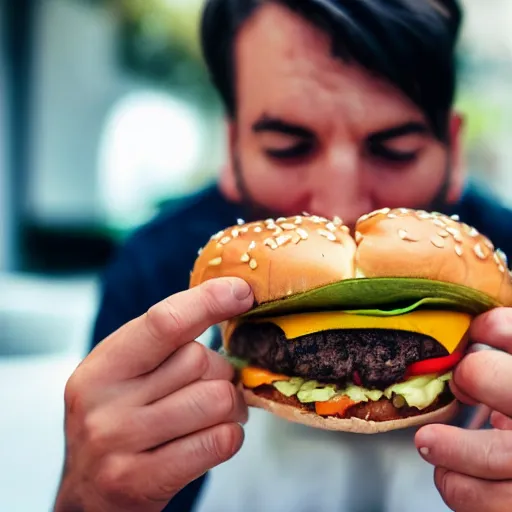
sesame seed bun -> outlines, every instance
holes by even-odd
[[[356,245],[347,227],[338,220],[333,222],[317,217],[298,216],[275,221],[257,222],[229,228],[215,235],[202,251],[197,260],[191,278],[191,287],[212,278],[229,276],[242,278],[251,286],[257,303],[261,304],[353,277]]]
[[[397,277],[422,278],[463,285],[484,293],[502,305],[512,305],[512,279],[508,269],[505,255],[494,248],[491,242],[473,228],[444,215],[404,209],[383,209],[361,217],[357,222],[354,234],[337,218],[331,221],[317,216],[300,216],[243,224],[229,228],[213,236],[197,258],[191,275],[190,286],[195,286],[209,279],[228,276],[242,278],[251,286],[257,304],[263,304],[344,280],[355,278]]]
[[[491,241],[473,228],[450,217],[403,209],[389,211],[385,210],[362,217],[356,225],[356,236],[359,241],[356,254],[356,266],[366,278],[383,277],[411,277],[428,279],[463,285],[481,292],[497,300],[502,305],[512,305],[512,280],[507,268],[506,256],[502,252],[495,249]]]
[[[305,411],[291,405],[282,404],[257,395],[251,390],[241,386],[246,403],[250,406],[263,409],[283,419],[308,426],[327,430],[349,432],[363,434],[373,434],[419,426],[431,423],[442,423],[451,421],[457,414],[459,406],[456,400],[443,407],[428,413],[396,420],[376,422],[363,420],[358,418],[343,419],[335,417],[323,417],[311,412]]]

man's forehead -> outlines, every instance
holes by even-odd
[[[328,35],[297,14],[278,4],[268,3],[260,7],[239,33],[236,48],[237,94],[242,111],[248,108],[255,111],[262,108],[278,110],[280,115],[287,115],[287,111],[294,112],[301,108],[319,113],[325,109],[326,113],[338,107],[343,108],[350,104],[354,116],[363,116],[368,109],[373,110],[373,116],[378,117],[377,107],[384,118],[398,109],[418,113],[416,109],[404,95],[388,83],[373,76],[361,67],[333,57],[331,39]]]

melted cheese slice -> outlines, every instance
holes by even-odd
[[[290,379],[290,377],[285,375],[276,374],[271,372],[270,371],[255,367],[246,367],[241,370],[240,374],[241,380],[245,387],[250,388],[255,388],[264,385],[270,385],[277,381],[286,381]]]
[[[351,314],[342,312],[328,312],[308,313],[252,320],[257,323],[273,323],[281,328],[289,340],[305,335],[327,330],[344,329],[389,329],[407,331],[427,335],[438,341],[451,354],[457,349],[464,337],[470,325],[472,318],[470,314],[450,311],[418,310],[403,315],[384,317]],[[232,331],[226,334],[228,339]]]

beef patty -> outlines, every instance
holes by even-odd
[[[378,329],[355,329],[323,331],[288,340],[282,330],[277,325],[270,323],[246,323],[237,327],[229,341],[229,351],[231,355],[248,361],[253,365],[265,368],[273,372],[317,380],[322,382],[343,384],[353,378],[355,371],[359,375],[363,385],[369,388],[383,389],[403,379],[408,366],[415,362],[431,358],[447,356],[449,352],[434,339],[426,335],[406,331]]]

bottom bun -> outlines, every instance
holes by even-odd
[[[433,423],[447,423],[455,417],[459,408],[458,402],[454,400],[449,404],[431,412],[402,419],[378,422],[374,421],[367,421],[357,418],[344,419],[333,417],[323,417],[311,412],[306,411],[294,406],[273,401],[256,394],[248,388],[243,387],[243,392],[247,405],[263,409],[283,419],[308,426],[325,430],[349,432],[364,434],[373,434],[408,428]]]

